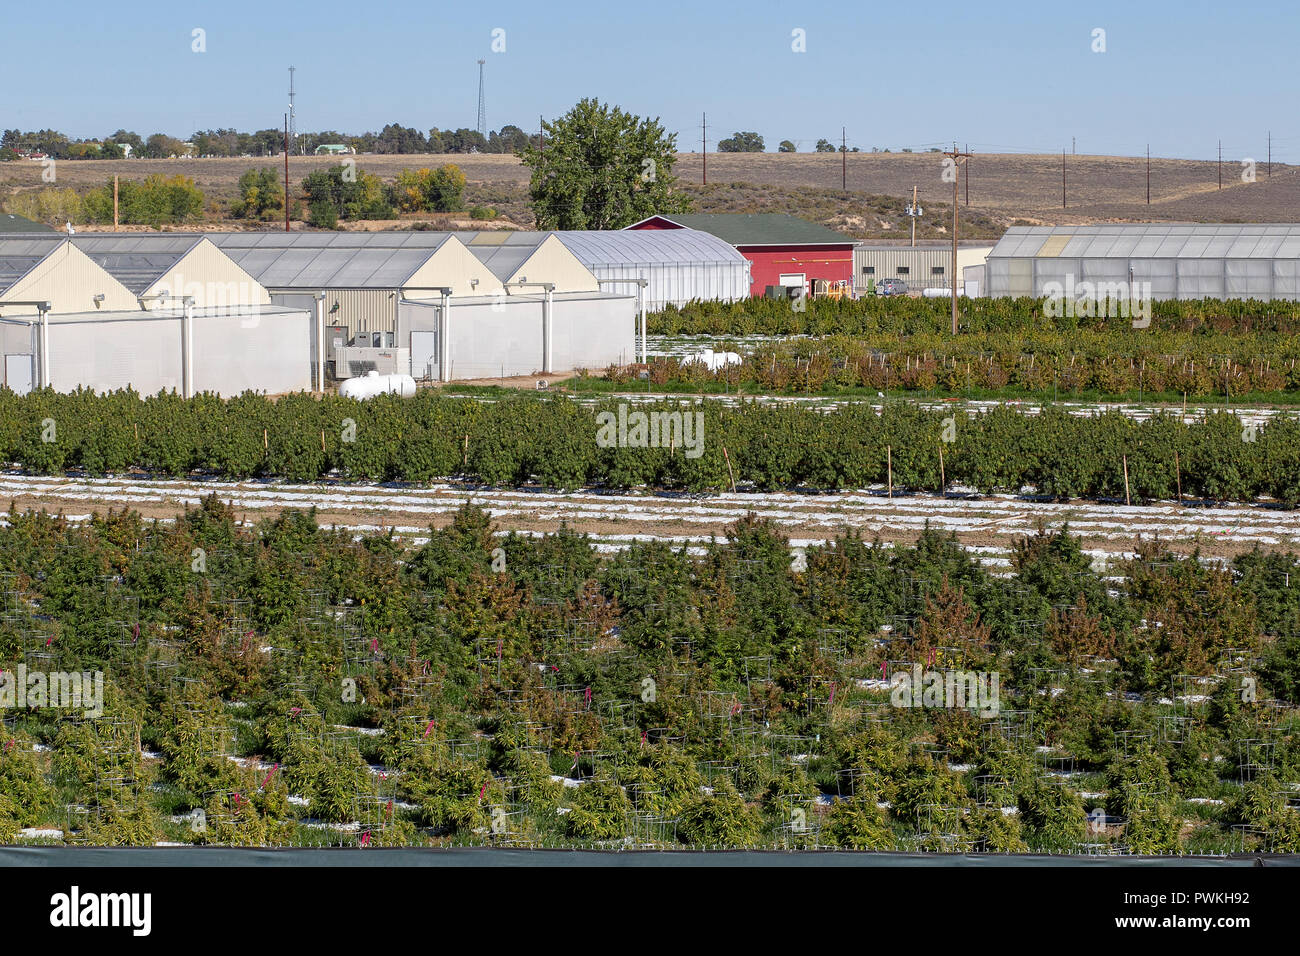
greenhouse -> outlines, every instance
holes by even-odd
[[[1049,297],[1074,288],[1088,294],[1154,299],[1300,299],[1300,224],[1194,224],[1146,223],[1081,226],[1010,227],[988,256],[986,263],[987,295]]]
[[[630,287],[617,285],[613,280],[646,279],[646,309],[652,312],[661,310],[667,305],[681,306],[692,300],[735,301],[747,299],[750,294],[750,262],[730,244],[708,233],[693,229],[646,231],[559,231],[554,234],[610,291],[630,291]]]

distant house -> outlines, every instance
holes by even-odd
[[[352,147],[344,144],[320,144],[314,151],[315,155],[340,155],[355,154],[356,150]]]
[[[19,215],[7,213],[0,213],[0,234],[15,233],[56,233],[54,229],[43,224],[35,222]]]
[[[751,295],[763,296],[769,286],[795,286],[810,289],[812,279],[852,282],[853,276],[853,252],[859,241],[820,225],[787,214],[674,214],[653,216],[625,228],[632,230],[693,229],[709,233],[735,247],[739,253],[751,262]]]

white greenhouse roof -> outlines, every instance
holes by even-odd
[[[356,247],[324,248],[307,246],[238,248],[226,246],[221,250],[267,289],[291,289],[360,288],[395,289],[411,278],[429,259],[434,250],[429,248]]]
[[[1300,259],[1300,224],[1200,224],[1140,223],[1075,226],[1011,227],[989,253],[989,258],[1175,258]]]
[[[675,264],[679,263],[744,265],[749,261],[730,244],[711,234],[695,229],[683,229],[612,231],[558,231],[554,233],[585,266],[636,264]]]
[[[216,245],[224,250],[244,248],[410,248],[437,249],[451,236],[452,232],[427,230],[421,231],[336,232],[285,232],[281,231],[228,233],[211,233],[207,234]]]

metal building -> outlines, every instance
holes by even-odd
[[[386,338],[395,333],[399,299],[438,299],[442,287],[457,296],[490,295],[501,291],[501,281],[469,251],[457,236],[448,232],[407,232],[399,233],[239,233],[213,234],[212,241],[270,291],[274,301],[280,305],[315,309],[319,297],[327,326],[346,329],[347,337],[377,333]]]
[[[458,233],[469,249],[504,284],[535,283],[549,283],[559,292],[594,292],[600,290],[596,278],[553,232],[516,231],[496,230]]]
[[[680,307],[694,300],[732,302],[749,298],[751,262],[730,244],[707,232],[684,228],[668,230],[625,231],[558,231],[554,233],[608,291],[631,291],[634,287],[630,282],[616,280],[646,279],[645,306],[650,311],[659,311],[669,304]]]
[[[911,246],[904,244],[865,244],[854,248],[854,288],[859,292],[867,290],[882,279],[895,278],[906,281],[910,290],[920,292],[927,288],[950,288],[949,278],[952,262],[952,242],[945,243],[934,241]],[[966,268],[983,264],[994,243],[958,243],[958,275],[963,275]]]
[[[1011,227],[989,254],[984,272],[989,296],[1106,295],[1156,299],[1300,299],[1300,224],[1191,224],[1145,223],[1083,226]]]

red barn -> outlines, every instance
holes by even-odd
[[[666,229],[689,228],[709,233],[732,245],[751,262],[751,295],[763,296],[769,286],[801,285],[810,292],[810,279],[853,282],[853,250],[858,242],[828,228],[786,214],[672,214],[652,216],[625,228],[632,229]]]

